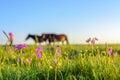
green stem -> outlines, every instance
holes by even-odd
[[[107,43],[105,44],[106,48],[106,56],[108,52],[108,44]]]
[[[55,69],[55,80],[57,80],[57,66]]]
[[[91,44],[92,54],[93,56],[93,44]]]
[[[47,80],[49,80],[49,71],[48,69]]]

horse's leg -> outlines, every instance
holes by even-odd
[[[62,45],[64,45],[64,41],[62,41]]]
[[[53,40],[53,45],[56,45],[54,44],[58,41]]]
[[[50,38],[48,41],[48,45],[51,45],[52,42]]]

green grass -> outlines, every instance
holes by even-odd
[[[61,55],[58,57],[56,57],[56,53],[55,46],[44,46],[44,50],[41,53],[43,54],[42,58],[39,59],[36,54],[36,48],[40,47],[39,46],[33,45],[23,49],[20,51],[17,50],[15,51],[13,46],[0,46],[0,80],[119,80],[120,78],[120,55],[119,57],[120,51],[120,45],[115,44],[117,45],[112,44],[112,45],[105,46],[107,45],[95,45],[93,49],[92,50],[91,45],[60,45],[61,51]],[[111,46],[113,51],[112,55],[108,55],[107,53],[107,49],[110,48]],[[31,63],[29,65],[28,61],[30,58]],[[114,55],[117,53],[119,55]],[[20,62],[17,61],[20,60]]]

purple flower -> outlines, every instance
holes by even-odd
[[[60,48],[61,47],[57,46],[56,45],[55,50],[60,50]]]
[[[22,44],[23,48],[26,48],[27,46],[27,44]]]
[[[40,46],[39,49],[41,52],[43,50],[43,46]]]
[[[41,46],[36,49],[37,56],[38,58],[42,58],[41,50],[42,51],[43,50],[43,46]]]
[[[95,37],[94,39],[97,41],[98,41],[98,38]]]
[[[14,50],[16,50],[16,49],[20,50],[27,47],[27,44],[19,44],[14,46]]]
[[[108,54],[111,55],[112,53],[112,48],[109,48],[108,50]]]
[[[55,48],[56,52],[56,55],[58,58],[61,54],[61,50],[59,46],[56,46]]]
[[[59,52],[55,55],[58,57],[62,54]]]
[[[19,63],[21,60],[19,57],[17,61]]]
[[[36,50],[37,55],[38,54],[43,50],[43,46],[38,47]]]
[[[30,64],[31,63],[31,59],[29,58],[28,60],[28,64]]]
[[[14,50],[18,49],[17,48],[16,44],[14,47]]]
[[[96,40],[97,42],[98,40],[98,38],[94,37],[95,38],[90,39],[92,38],[88,38],[86,41],[88,44],[90,41],[90,44],[94,45]]]
[[[38,58],[42,58],[42,54],[40,53],[37,54]]]
[[[88,38],[86,41],[88,44],[91,40],[91,38]]]
[[[23,48],[23,44],[19,44],[17,47],[19,51],[20,50]]]

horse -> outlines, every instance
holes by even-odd
[[[28,35],[25,40],[29,40],[27,39],[32,38],[35,42],[36,43],[40,43],[45,41],[46,40],[41,37],[43,36],[34,35],[28,34]]]
[[[45,33],[41,35],[43,39],[49,40],[48,41],[49,43],[54,42],[54,43],[58,41],[58,42],[62,42],[63,45],[66,40],[67,44],[69,44],[69,42],[67,36],[64,34],[55,34],[51,33],[45,34]]]
[[[50,45],[51,42],[55,42],[55,38],[53,37],[57,34],[50,33],[52,34],[43,34],[41,35],[43,39],[49,42]]]

